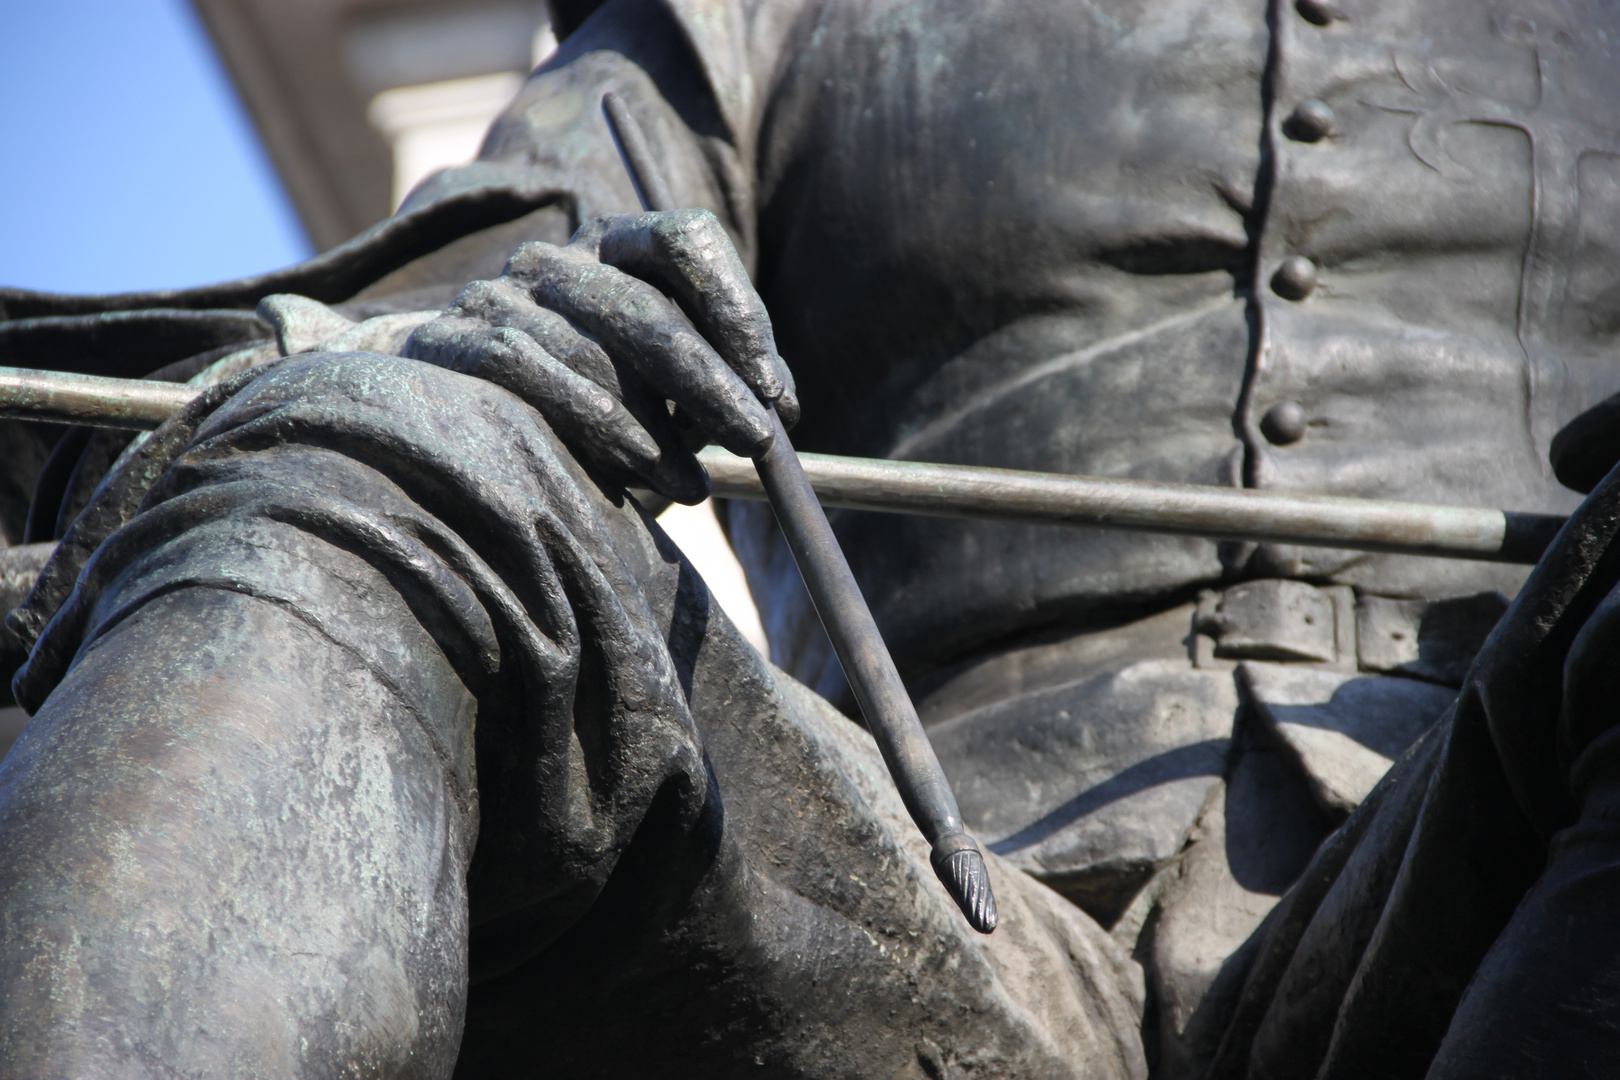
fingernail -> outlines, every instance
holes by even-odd
[[[752,458],[757,458],[762,456],[770,450],[774,443],[774,431],[766,430],[762,437],[758,438],[752,443],[751,448],[747,450],[745,456]]]
[[[801,416],[801,406],[796,396],[791,392],[784,392],[780,398],[775,402],[775,407],[784,427],[791,430],[797,423]]]
[[[684,505],[697,505],[710,495],[711,485],[709,476],[695,455],[688,453],[681,456],[666,455],[659,460],[656,470],[657,475],[648,477],[655,488],[668,497]]]
[[[785,386],[775,371],[769,355],[765,355],[756,365],[756,370],[761,371],[757,391],[764,401],[774,403],[781,397],[785,390]]]

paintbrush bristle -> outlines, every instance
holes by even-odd
[[[989,934],[996,928],[998,918],[996,906],[984,860],[980,852],[974,848],[954,851],[944,859],[933,862],[940,879],[974,929],[983,934]]]

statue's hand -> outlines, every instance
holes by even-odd
[[[572,449],[595,464],[636,479],[679,502],[696,503],[708,493],[707,479],[691,448],[711,440],[738,454],[754,456],[770,446],[773,430],[764,402],[773,403],[789,425],[798,414],[791,375],[776,350],[768,316],[722,226],[707,210],[602,216],[583,226],[567,246],[527,243],[515,252],[499,278],[471,283],[443,314],[415,330],[402,354],[490,380],[524,399],[539,411]]]

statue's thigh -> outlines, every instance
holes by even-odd
[[[656,804],[591,910],[543,953],[515,970],[472,987],[458,1076],[518,1075],[538,1051],[558,1074],[709,1076],[745,1071],[797,1077],[942,1075],[966,1061],[983,1077],[1142,1076],[1140,971],[1081,910],[992,855],[988,861],[1002,920],[989,938],[973,932],[934,876],[926,843],[908,817],[869,735],[823,700],[766,663],[729,624],[688,569],[659,585],[643,580],[685,678],[709,773],[708,819],[687,833],[670,827]]]
[[[135,1061],[153,1061],[165,1072],[218,1076],[325,1075],[367,1060],[403,1075],[433,1075],[451,1061],[461,1021],[465,959],[464,826],[443,767],[409,706],[353,655],[282,607],[236,592],[193,586],[155,597],[95,639],[33,717],[0,772],[0,1033],[0,1076],[121,1073]]]

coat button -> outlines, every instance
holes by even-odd
[[[1288,300],[1297,301],[1303,300],[1313,292],[1317,284],[1318,274],[1316,265],[1309,259],[1299,256],[1292,256],[1283,260],[1271,279],[1271,287],[1276,294]]]
[[[1346,14],[1329,0],[1296,0],[1296,9],[1302,18],[1318,26],[1327,26],[1337,19],[1347,19]]]
[[[1265,413],[1260,422],[1260,431],[1271,444],[1281,446],[1297,442],[1306,434],[1307,420],[1303,407],[1296,402],[1286,401],[1273,406]]]
[[[1324,102],[1314,98],[1299,103],[1285,122],[1283,128],[1285,135],[1296,141],[1315,143],[1331,133],[1334,121],[1333,109]]]

